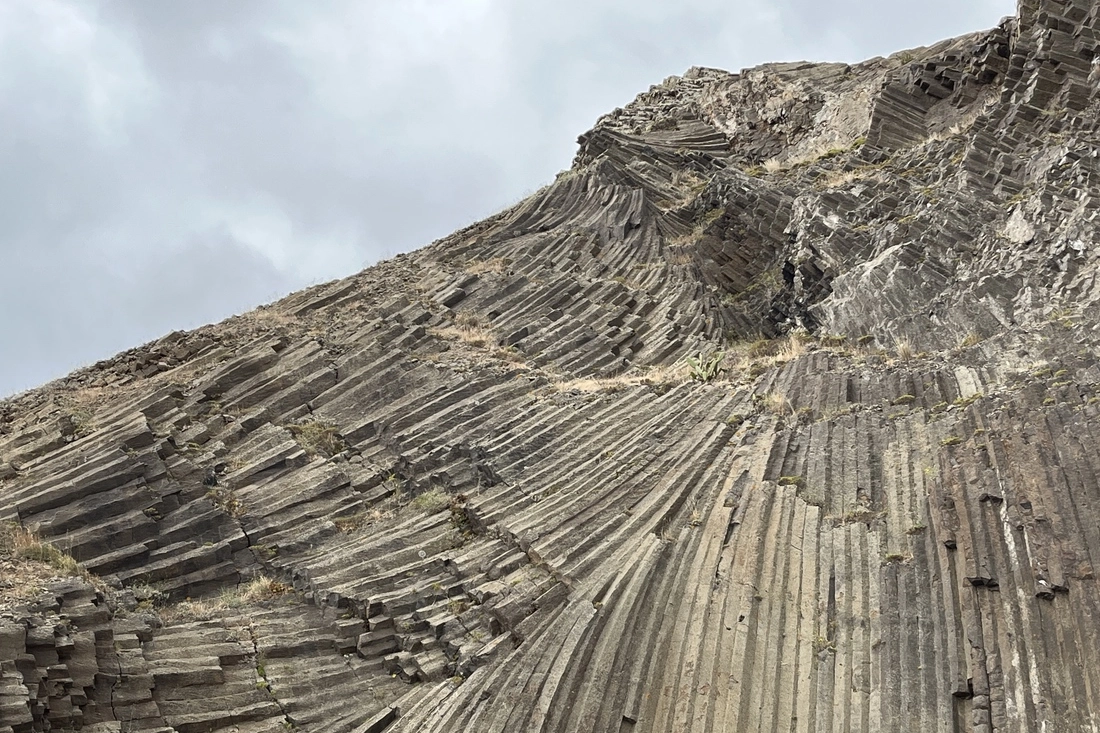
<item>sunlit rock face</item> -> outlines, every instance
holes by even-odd
[[[573,168],[523,203],[420,250],[213,326],[171,335],[0,404],[0,518],[13,522],[0,545],[0,733],[35,731],[561,731],[938,731],[1094,731],[1100,729],[1100,402],[1098,246],[1100,4],[1023,0],[1018,15],[992,30],[858,64],[776,64],[736,73],[697,68],[657,85],[583,134]]]

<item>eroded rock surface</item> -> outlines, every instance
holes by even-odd
[[[1100,6],[1083,0],[1021,0],[1018,15],[992,30],[860,64],[774,64],[736,74],[698,68],[653,88],[582,135],[574,167],[527,201],[425,248],[223,323],[161,339],[0,404],[0,518],[20,523],[71,554],[113,591],[61,579],[0,614],[0,730],[313,731],[1094,731],[1100,728],[1100,482],[1100,329],[1096,226]],[[262,575],[283,580],[294,590],[266,600],[224,601]],[[703,374],[707,356],[722,350],[726,373]],[[683,364],[702,354],[694,381]]]

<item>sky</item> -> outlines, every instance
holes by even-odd
[[[858,61],[994,26],[1015,8],[1014,0],[715,0],[277,0],[1,0],[0,16],[0,397],[21,391],[170,332],[220,320],[306,286],[351,274],[381,259],[417,248],[519,201],[570,166],[579,136],[601,116],[662,80],[696,65],[736,70],[771,61]]]

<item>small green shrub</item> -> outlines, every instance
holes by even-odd
[[[434,514],[449,506],[451,502],[451,497],[445,492],[438,488],[434,488],[415,497],[409,503],[409,507],[414,510],[422,513],[428,515]]]
[[[953,404],[958,407],[967,407],[983,397],[983,393],[977,392],[968,397],[964,398],[961,397],[955,400]]]
[[[687,357],[686,362],[689,368],[690,374],[692,380],[706,383],[714,380],[725,370],[721,366],[725,355],[724,352],[719,351],[708,357],[704,357],[701,353],[694,357]]]

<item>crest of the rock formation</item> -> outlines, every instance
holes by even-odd
[[[481,732],[1097,731],[1100,727],[1100,247],[1100,5],[1084,0],[1021,0],[1018,15],[992,30],[858,64],[774,64],[736,74],[699,68],[655,86],[584,133],[573,167],[527,201],[425,248],[220,324],[165,337],[0,405],[0,731]]]

